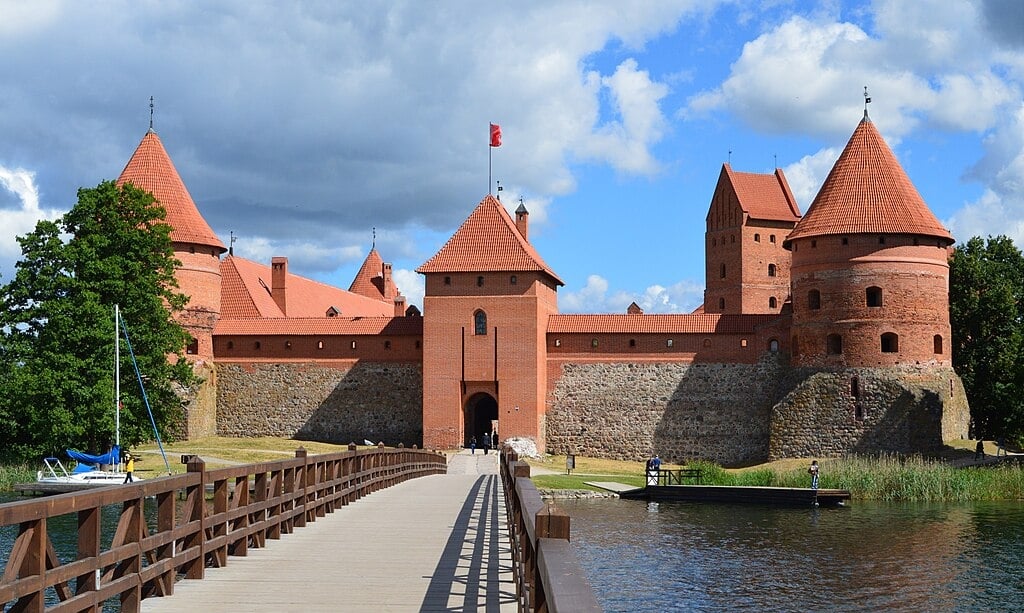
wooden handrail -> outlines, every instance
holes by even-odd
[[[117,596],[125,613],[139,611],[143,598],[172,595],[177,575],[202,580],[206,567],[226,566],[230,556],[245,556],[250,548],[264,548],[267,539],[278,539],[301,526],[373,492],[412,478],[447,472],[446,456],[433,451],[410,449],[383,449],[357,450],[350,446],[349,451],[313,456],[300,447],[293,459],[208,470],[198,456],[191,457],[185,474],[0,505],[0,527],[18,525],[18,532],[0,582],[0,609],[36,612],[46,611],[45,592],[53,588],[60,603],[49,605],[60,610],[101,611],[104,601]],[[78,559],[61,561],[47,533],[48,519],[77,513]],[[104,505],[122,505],[110,548],[101,549],[100,519]],[[146,497],[156,500],[156,519],[148,521],[143,513]]]
[[[519,461],[516,452],[506,445],[501,451],[500,468],[511,542],[513,569],[520,611],[589,613],[602,611],[577,557],[569,545],[571,520],[569,515],[552,504],[545,504],[530,477],[530,468],[527,463]]]

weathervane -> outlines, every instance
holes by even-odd
[[[868,105],[872,100],[868,93],[868,88],[865,84],[864,89],[864,94],[863,94],[865,102],[864,103],[864,117],[868,119]]]
[[[233,231],[230,231],[229,246],[229,255],[233,255],[233,246],[235,242],[237,237],[233,234]]]
[[[375,245],[376,235],[375,227],[372,227],[372,241],[371,250],[375,249]]]
[[[150,109],[150,115],[149,130],[153,132],[153,126],[154,104],[154,98],[155,97],[151,96],[149,105]]]

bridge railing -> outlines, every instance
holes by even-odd
[[[519,460],[516,453],[509,447],[502,448],[500,467],[512,546],[513,567],[520,611],[588,613],[602,611],[577,557],[569,545],[571,517],[553,504],[545,504],[530,477],[530,465]]]
[[[245,556],[249,548],[257,548],[370,493],[418,476],[446,473],[446,456],[432,451],[409,449],[356,450],[352,445],[347,452],[310,456],[300,447],[293,459],[208,470],[198,457],[189,458],[186,474],[0,505],[0,529],[17,525],[17,532],[0,583],[0,610],[29,611],[101,611],[106,600],[118,598],[123,612],[137,612],[144,597],[172,595],[177,578],[202,579],[206,568],[227,566],[229,556]],[[75,560],[62,560],[48,533],[49,522],[66,515],[77,516]],[[121,505],[112,539],[101,534],[101,516],[108,505]],[[146,499],[155,500],[155,513],[145,513]]]

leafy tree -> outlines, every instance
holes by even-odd
[[[164,210],[149,193],[128,185],[120,187],[108,180],[91,189],[79,189],[77,205],[57,222],[40,221],[32,233],[19,238],[22,254],[13,279],[0,289],[0,367],[8,374],[0,385],[0,460],[30,460],[71,447],[90,452],[106,451],[115,440],[114,391],[114,305],[118,303],[129,334],[157,426],[163,430],[180,419],[181,403],[174,391],[176,385],[193,382],[192,370],[181,356],[189,335],[171,316],[184,308],[188,297],[176,291],[175,260]],[[122,340],[121,365],[121,440],[123,447],[151,439],[153,434],[127,350]]]
[[[956,248],[950,261],[950,310],[953,338],[954,365],[963,380],[971,408],[974,436],[980,438],[1006,437],[1019,443],[1024,442],[1024,361],[1019,358],[1024,355],[1024,256],[1005,235],[986,240],[977,236]]]

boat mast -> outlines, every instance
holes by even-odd
[[[119,305],[115,303],[115,399],[115,444],[120,449],[120,376],[119,353]]]

